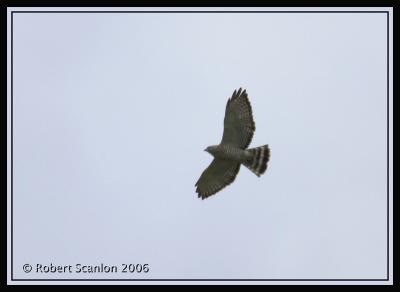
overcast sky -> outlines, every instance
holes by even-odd
[[[386,14],[340,14],[17,14],[13,15],[14,79],[14,277],[19,278],[175,278],[205,279],[256,278],[260,279],[311,278],[386,278]],[[213,158],[202,149],[220,142],[226,101],[239,86],[247,89],[257,129],[250,147],[268,144],[272,152],[267,172],[260,179],[243,166],[234,183],[207,200],[198,200],[194,184]],[[21,268],[25,263],[66,265],[85,264],[149,264],[150,272],[146,274],[25,274]]]

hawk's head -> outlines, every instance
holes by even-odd
[[[213,155],[216,153],[218,146],[219,145],[211,145],[213,146],[209,146],[203,151],[205,151]]]

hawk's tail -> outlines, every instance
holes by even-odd
[[[267,168],[267,164],[269,160],[270,156],[270,150],[268,146],[269,145],[265,145],[258,147],[249,149],[246,151],[250,151],[252,154],[252,159],[247,162],[243,163],[246,167],[250,169],[253,173],[259,176],[265,172]]]

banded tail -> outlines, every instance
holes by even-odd
[[[268,145],[264,145],[259,147],[248,149],[252,154],[252,159],[247,162],[243,163],[246,167],[250,169],[253,173],[259,176],[265,172],[267,168],[267,164],[269,160],[270,156],[270,151]]]

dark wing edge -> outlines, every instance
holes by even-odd
[[[235,89],[232,95],[228,100],[226,105],[225,116],[227,115],[230,104],[239,98],[243,98],[244,101],[249,109],[250,117],[250,125],[246,125],[246,128],[247,126],[249,131],[248,133],[250,134],[244,146],[244,150],[248,147],[251,142],[254,135],[254,133],[256,129],[254,120],[252,107],[250,102],[248,98],[248,95],[245,88],[242,92],[242,88],[240,87],[238,91]]]
[[[200,198],[203,200],[215,194],[229,185],[234,181],[240,169],[241,164],[237,162],[237,165],[234,170],[230,175],[224,182],[224,184],[219,187],[213,189],[209,192],[202,192],[199,186],[200,179],[201,180],[204,176],[204,175],[212,165],[213,163],[217,163],[215,158],[209,166],[205,169],[195,185],[197,187],[196,189],[196,193],[198,193],[198,198]]]

